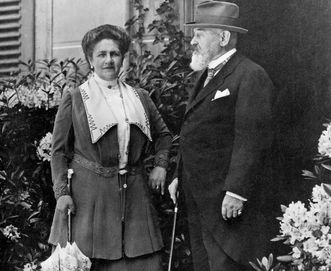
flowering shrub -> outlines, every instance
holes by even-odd
[[[325,156],[331,158],[331,124],[326,124],[327,129],[323,131],[319,139],[318,148],[318,152],[323,156]]]
[[[318,141],[318,153],[314,159],[315,165],[313,172],[307,170],[303,170],[302,175],[307,179],[318,181],[320,183],[331,183],[331,174],[330,176],[331,170],[331,123],[323,124],[326,128],[322,133]],[[322,186],[326,189],[329,189],[327,185]]]
[[[24,265],[23,271],[34,271],[38,270],[38,265],[35,264],[35,262],[31,262],[33,263],[28,263]]]
[[[37,154],[40,159],[44,161],[49,161],[50,163],[51,157],[51,149],[52,137],[52,133],[49,132],[41,139],[37,148]]]
[[[330,197],[325,191],[322,185],[316,185],[313,189],[311,200],[307,208],[299,201],[295,203],[292,202],[288,207],[283,207],[283,211],[284,213],[280,223],[280,234],[276,240],[285,240],[285,243],[291,246],[292,263],[298,267],[298,270],[310,270],[314,266],[316,270],[323,271],[330,270],[331,266],[331,201]]]
[[[19,104],[29,108],[42,108],[46,109],[53,108],[59,105],[63,92],[70,87],[75,87],[86,78],[86,70],[84,73],[85,64],[81,60],[67,59],[63,61],[54,60],[42,60],[35,63],[22,63],[27,67],[17,77],[4,81],[0,89],[0,106],[5,107],[12,108]]]
[[[272,257],[271,260],[264,257],[264,261],[258,261],[259,266],[251,262],[252,267],[258,271],[269,271],[291,270],[296,271],[300,270],[305,271],[331,271],[331,187],[329,181],[331,168],[330,164],[331,160],[331,123],[325,124],[326,129],[322,133],[318,142],[318,154],[314,159],[315,163],[314,172],[303,170],[302,175],[307,179],[317,181],[322,184],[314,185],[312,192],[311,197],[307,205],[299,201],[290,203],[289,206],[281,206],[283,213],[282,217],[278,218],[280,221],[280,233],[273,241],[282,241],[292,249],[288,255],[277,257],[279,261],[286,264],[282,264],[272,267]]]
[[[3,229],[0,228],[0,230],[6,238],[7,238],[12,241],[16,241],[17,242],[20,237],[20,233],[19,233],[17,228],[12,225],[9,225],[7,226]]]
[[[16,77],[0,82],[0,89],[0,225],[0,270],[12,271],[21,270],[29,271],[38,270],[38,263],[50,254],[50,247],[47,242],[55,204],[48,160],[50,153],[49,149],[51,137],[47,132],[51,131],[58,104],[63,92],[69,87],[80,84],[84,78],[84,74],[80,60],[69,59],[64,61],[47,60],[26,64],[26,68]]]
[[[17,97],[16,101],[21,103],[25,106],[31,108],[35,107],[39,108],[43,107],[47,109],[50,107],[53,107],[58,106],[61,99],[61,92],[58,88],[53,85],[49,86],[48,86],[44,89],[40,86],[34,86],[30,87],[24,86],[19,86],[17,89]],[[15,102],[10,105],[15,106]]]

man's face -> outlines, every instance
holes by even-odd
[[[220,46],[220,35],[217,33],[209,29],[194,29],[194,35],[191,41],[191,44],[193,48],[192,60],[189,66],[195,71],[202,70],[207,67],[210,61],[220,54],[221,47]]]

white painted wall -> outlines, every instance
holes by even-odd
[[[53,0],[35,0],[35,59],[44,59],[52,57],[52,6]]]
[[[80,58],[85,59],[81,47],[81,41],[85,33],[89,30],[102,24],[112,24],[119,25],[123,27],[125,23],[131,16],[136,15],[133,5],[133,0],[35,0],[35,59],[47,59],[56,58],[60,60],[67,58]],[[158,18],[156,10],[164,0],[143,0],[144,6],[150,9],[146,17],[146,26],[154,20]],[[179,11],[181,26],[186,18],[186,13],[191,13],[194,1],[203,1],[201,0],[177,0]],[[154,37],[152,33],[145,33],[144,41],[147,45],[148,50],[150,50],[155,54],[159,53],[161,46],[153,46],[152,44]]]
[[[89,30],[103,24],[115,24],[123,27],[129,16],[129,0],[53,0],[53,28],[52,55],[54,58],[63,59],[69,57],[84,58],[81,48],[81,41],[85,33]]]

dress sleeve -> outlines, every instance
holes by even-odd
[[[153,141],[154,139],[155,151],[154,166],[158,166],[162,167],[167,168],[168,164],[169,157],[169,153],[172,143],[172,136],[160,114],[156,107],[154,103],[149,96],[147,92],[144,91],[143,95],[144,95],[149,111]]]
[[[53,132],[52,143],[51,166],[52,178],[54,194],[56,199],[63,195],[68,195],[69,193],[67,186],[67,175],[68,165],[70,161],[70,154],[72,153],[74,137],[73,135],[72,114],[72,106],[71,91],[66,91],[64,94],[56,115]]]
[[[180,152],[178,151],[176,158],[176,166],[174,172],[174,174],[172,176],[172,180],[176,178],[180,181],[181,181],[182,175],[181,176],[182,168],[182,160]]]

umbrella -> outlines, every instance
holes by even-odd
[[[50,257],[41,263],[41,270],[44,271],[89,271],[91,266],[91,260],[87,257],[80,251],[75,242],[71,244],[67,241],[67,245],[63,248],[58,244],[56,248]]]
[[[173,252],[174,248],[175,233],[176,227],[177,216],[178,210],[178,201],[177,199],[174,209],[174,218],[172,231],[171,244],[169,256],[168,269],[168,271],[171,271],[172,261]]]
[[[56,248],[50,257],[41,263],[41,271],[89,271],[91,267],[91,263],[90,259],[83,254],[80,250],[75,242],[72,242],[71,229],[71,212],[72,211],[68,210],[68,240],[67,245],[63,248],[58,244]],[[73,173],[74,173],[72,169],[68,169],[68,177],[67,175],[68,183],[68,188],[70,194],[71,192],[71,180]]]

